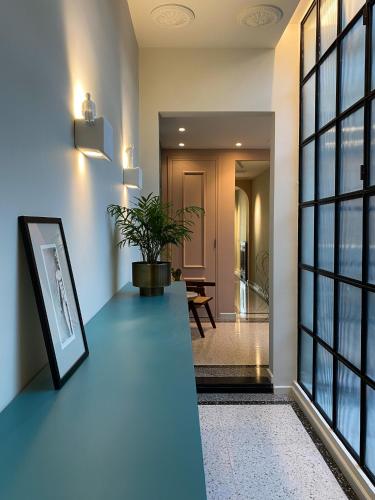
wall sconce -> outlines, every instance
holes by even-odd
[[[91,158],[104,159],[112,161],[114,148],[113,145],[113,130],[111,124],[103,117],[96,118],[96,110],[95,103],[91,100],[91,96],[87,92],[85,101],[82,104],[82,112],[83,118],[74,120],[74,125],[75,147],[86,156]]]
[[[141,168],[133,166],[133,161],[134,147],[133,145],[126,148],[127,162],[127,166],[123,170],[123,184],[129,188],[133,188],[142,189],[142,180],[143,182],[142,170]]]

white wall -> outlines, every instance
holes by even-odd
[[[64,225],[84,321],[88,321],[104,304],[120,286],[130,279],[130,256],[127,250],[119,256],[113,245],[112,226],[106,214],[106,206],[112,202],[128,202],[129,195],[122,185],[122,151],[127,144],[138,144],[138,50],[125,0],[3,0],[1,4],[0,29],[0,104],[2,122],[0,137],[0,242],[0,305],[0,410],[15,396],[20,389],[45,363],[46,356],[31,284],[17,225],[18,215],[61,217]],[[115,157],[113,163],[86,159],[73,148],[73,124],[74,110],[79,108],[83,91],[90,91],[97,105],[98,114],[106,116],[115,130]]]
[[[145,190],[157,192],[159,188],[159,145],[158,112],[218,111],[259,111],[275,113],[275,141],[272,149],[271,176],[271,190],[276,191],[271,196],[271,225],[270,244],[274,250],[270,263],[271,285],[275,299],[271,305],[270,359],[274,377],[274,384],[278,387],[289,386],[296,377],[297,354],[297,207],[298,149],[299,21],[310,3],[304,0],[299,6],[293,22],[289,25],[275,50],[148,49],[140,49],[140,161],[145,171]]]
[[[144,191],[159,191],[159,147],[158,116],[159,112],[236,111],[263,111],[271,109],[273,64],[274,51],[269,49],[244,50],[222,49],[140,49],[140,135],[141,139],[140,162],[144,170]]]

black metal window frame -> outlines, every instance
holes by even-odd
[[[312,272],[314,277],[313,306],[313,332],[301,323],[301,293],[299,293],[298,322],[298,382],[313,404],[374,484],[375,476],[365,465],[367,416],[366,395],[367,385],[375,390],[375,382],[366,374],[368,313],[367,306],[368,292],[375,292],[375,284],[368,283],[369,207],[370,196],[375,194],[375,185],[370,185],[371,112],[372,102],[375,98],[375,89],[371,90],[372,58],[372,19],[375,14],[375,0],[368,1],[342,30],[342,0],[337,0],[337,36],[324,53],[320,55],[320,14],[321,0],[315,0],[310,7],[301,24],[300,51],[300,110],[299,177],[302,181],[302,169],[303,147],[314,141],[314,198],[310,201],[303,201],[302,196],[303,184],[300,180],[299,197],[299,241],[298,245],[299,263],[299,278],[298,289],[301,290],[301,271],[306,270]],[[364,156],[362,170],[363,189],[348,193],[340,193],[340,124],[347,117],[360,108],[364,108]],[[362,258],[362,282],[339,274],[339,247],[340,202],[355,199],[363,199]],[[342,43],[345,37],[361,18],[365,27],[365,72],[363,97],[344,111],[340,111],[342,58],[341,53]],[[339,310],[339,283],[346,283],[361,289],[362,310],[361,315],[361,357],[360,370],[338,352]],[[361,386],[360,395],[360,432],[359,455],[337,428],[337,386],[339,361],[359,377]],[[319,128],[319,78],[321,65],[336,50],[336,89],[335,117]],[[318,198],[319,178],[319,138],[326,132],[335,127],[335,195],[325,198]],[[334,270],[331,272],[318,267],[318,207],[328,203],[334,203]],[[331,278],[334,284],[333,313],[333,346],[329,345],[317,335],[317,286],[318,276],[325,276]],[[332,402],[332,419],[327,416],[316,400],[317,349],[319,344],[332,355],[333,363]],[[301,212],[304,207],[314,207],[314,266],[302,264]],[[303,85],[315,74],[315,129],[313,135],[303,138]],[[316,33],[315,64],[304,76],[304,25],[316,7]],[[305,332],[313,340],[312,377],[312,392],[301,382],[301,332]]]

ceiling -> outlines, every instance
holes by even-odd
[[[170,149],[179,148],[179,143],[185,143],[185,148],[198,149],[236,149],[236,143],[241,142],[243,146],[238,149],[270,149],[273,132],[273,123],[274,117],[273,113],[243,112],[214,112],[210,113],[160,113],[160,141],[162,149]],[[186,130],[183,134],[177,130],[183,126]]]
[[[272,2],[265,2],[258,0],[180,0],[174,2],[159,0],[127,0],[130,10],[139,47],[188,48],[274,48],[279,40],[297,5],[299,0],[272,0]],[[156,7],[166,4],[178,4],[186,6],[194,12],[195,18],[191,24],[181,27],[163,27],[156,24],[150,14]],[[283,17],[277,24],[273,25],[253,27],[245,26],[239,22],[239,16],[250,7],[271,3],[283,11]]]
[[[269,161],[258,161],[246,160],[244,161],[237,161],[236,166],[235,175],[236,179],[248,179],[246,180],[252,179],[260,175],[271,167]]]

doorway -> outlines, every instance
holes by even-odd
[[[173,267],[181,269],[182,277],[191,285],[199,282],[206,297],[210,297],[209,303],[216,322],[216,329],[211,325],[206,311],[202,306],[198,311],[204,334],[200,333],[193,315],[191,319],[192,343],[198,391],[273,391],[268,369],[269,349],[268,309],[265,299],[266,281],[259,278],[261,266],[268,271],[268,263],[265,257],[261,258],[259,241],[267,240],[262,253],[268,254],[268,237],[263,239],[263,232],[269,234],[268,220],[269,208],[265,209],[266,201],[263,193],[250,198],[240,184],[248,184],[249,191],[260,183],[255,178],[268,171],[268,204],[269,200],[269,177],[270,147],[273,115],[266,113],[188,113],[184,114],[162,113],[160,117],[161,169],[161,191],[163,200],[173,204],[174,210],[194,204],[205,209],[205,216],[195,225],[191,241],[187,242],[179,249],[173,249],[171,255]],[[240,196],[247,211],[244,234],[238,225],[243,214],[237,207]],[[253,224],[254,216],[262,219],[257,225]]]

